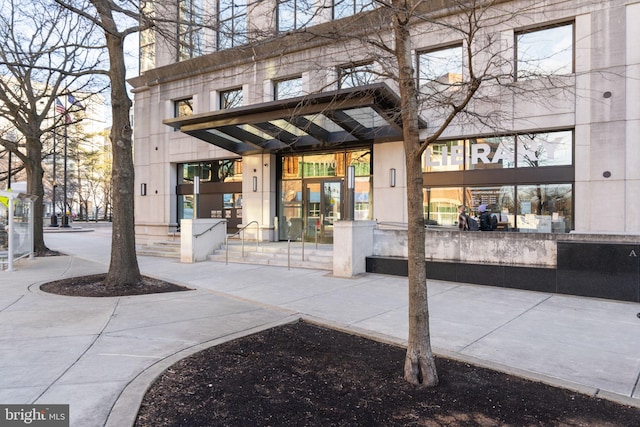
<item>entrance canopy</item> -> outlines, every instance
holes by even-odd
[[[401,109],[399,97],[385,84],[374,84],[270,102],[163,120],[165,124],[175,129],[240,155],[245,155],[270,152],[292,152],[351,145],[402,140]],[[420,121],[420,128],[426,128],[426,122]]]

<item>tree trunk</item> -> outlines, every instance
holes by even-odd
[[[123,44],[124,40],[123,35],[119,33],[112,15],[111,3],[106,0],[91,0],[100,15],[102,26],[105,32],[110,63],[109,73],[111,85],[112,111],[112,128],[110,136],[112,147],[113,162],[112,167],[112,210],[113,214],[111,259],[108,273],[104,284],[111,287],[130,286],[140,283],[142,279],[137,261],[135,242],[134,203],[134,172],[132,148],[132,130],[129,116],[132,103],[126,91],[126,71]]]
[[[43,228],[44,224],[43,218],[44,216],[44,188],[43,183],[44,171],[42,165],[42,152],[41,143],[39,139],[34,140],[28,137],[26,140],[27,161],[25,163],[25,167],[27,174],[27,193],[37,197],[33,204],[34,255],[39,256],[46,254],[49,250],[45,244]]]
[[[396,0],[392,3],[395,11],[394,27],[398,68],[398,81],[401,100],[401,113],[402,119],[407,182],[408,220],[408,251],[409,325],[408,342],[404,370],[404,379],[411,383],[434,387],[439,383],[430,341],[425,252],[425,233],[423,213],[423,184],[419,135],[419,121],[417,99],[417,92],[411,57],[410,36],[408,24],[411,17],[411,2]]]

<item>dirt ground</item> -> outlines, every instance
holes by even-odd
[[[640,409],[550,386],[453,360],[437,358],[437,366],[440,382],[437,388],[414,387],[402,379],[404,349],[302,322],[269,330],[213,347],[182,360],[160,375],[144,396],[135,425],[139,427],[186,426],[394,426],[640,426]],[[119,290],[101,287],[99,275],[57,281],[41,286],[42,291],[80,296],[123,296]],[[187,288],[146,278],[143,284],[127,295],[154,292],[170,292]]]
[[[103,285],[106,274],[91,275],[59,280],[40,285],[40,289],[45,292],[61,295],[91,297],[110,297],[140,295],[158,293],[184,291],[189,290],[188,288],[164,281],[143,276],[142,282],[134,286],[110,288]]]

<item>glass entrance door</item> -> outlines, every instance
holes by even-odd
[[[323,180],[321,181],[305,182],[305,189],[304,218],[306,230],[306,237],[308,241],[316,241],[317,236],[318,243],[333,243],[333,227],[334,221],[342,219],[342,181],[330,180]]]

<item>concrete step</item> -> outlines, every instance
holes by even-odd
[[[314,244],[306,244],[304,250],[304,260],[302,254],[303,250],[299,242],[291,246],[291,252],[289,257],[288,247],[286,243],[282,242],[260,242],[256,248],[255,242],[248,244],[245,241],[243,256],[243,249],[241,243],[229,242],[228,262],[233,263],[240,263],[262,265],[266,265],[327,270],[333,270],[333,252],[332,245],[318,245],[318,249]],[[212,261],[221,262],[227,262],[227,248],[224,246],[213,253],[208,259]]]
[[[136,250],[137,255],[144,256],[150,256],[171,258],[180,259],[180,241],[157,241],[159,242],[148,243],[150,244],[139,245]]]

